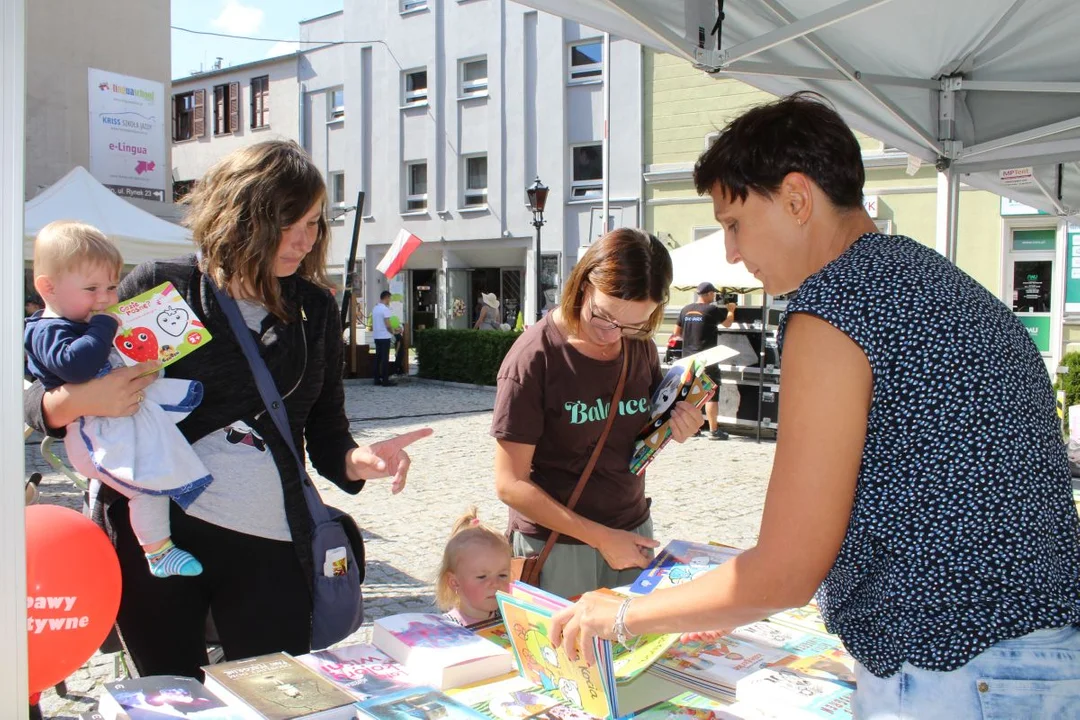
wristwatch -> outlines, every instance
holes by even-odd
[[[612,631],[618,643],[625,645],[629,638],[634,636],[628,630],[625,624],[625,616],[629,606],[633,598],[628,597],[623,602],[617,612]]]

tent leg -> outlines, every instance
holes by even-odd
[[[936,242],[936,249],[950,261],[955,264],[957,251],[958,207],[959,199],[959,178],[953,170],[947,169],[938,172]]]

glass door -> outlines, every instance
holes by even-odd
[[[446,328],[457,329],[467,329],[469,325],[468,300],[469,296],[469,271],[464,269],[447,269],[447,291],[446,296],[447,306],[445,316],[447,320]]]
[[[1006,276],[1010,286],[1007,290],[1011,299],[1011,308],[1025,326],[1040,353],[1048,357],[1051,352],[1051,303],[1054,279],[1053,271],[1056,239],[1056,229],[1052,228],[1013,229],[1010,256],[1011,270]]]

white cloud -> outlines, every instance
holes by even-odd
[[[266,57],[274,57],[295,52],[299,49],[299,43],[294,41],[280,41],[271,46],[266,55]]]
[[[211,21],[211,25],[222,32],[237,35],[251,35],[257,33],[261,25],[264,13],[260,8],[242,5],[238,0],[228,0],[218,17]]]

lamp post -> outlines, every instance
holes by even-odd
[[[532,224],[536,230],[535,262],[536,266],[535,274],[536,294],[536,320],[539,321],[542,317],[543,306],[542,277],[541,228],[545,222],[543,216],[549,190],[548,186],[543,185],[538,176],[527,189],[528,203],[533,215]]]

